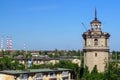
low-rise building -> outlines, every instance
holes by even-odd
[[[21,70],[8,70],[0,71],[0,80],[72,80],[71,77],[71,72],[70,74],[71,70],[70,69],[58,68],[54,69],[35,69],[23,70],[25,71]]]
[[[68,57],[52,58],[43,56],[42,57],[40,56],[32,56],[34,57],[30,58],[27,59],[28,63],[32,63],[36,65],[45,64],[53,64],[53,65],[57,63],[59,63],[59,61],[64,60],[64,61],[67,60],[72,61],[70,62],[78,64],[79,67],[81,64],[81,60],[76,58]],[[14,58],[20,62],[18,63],[24,64],[25,62],[25,58],[21,56],[17,56],[19,57]]]

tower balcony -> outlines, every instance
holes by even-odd
[[[90,47],[92,46],[88,47],[90,46],[86,46],[82,49],[85,51],[107,51],[108,52],[109,51],[109,47],[108,46],[104,47],[97,47],[99,46],[95,47],[97,46]]]

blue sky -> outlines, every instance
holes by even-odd
[[[97,8],[98,18],[102,23],[102,28],[104,32],[108,32],[111,34],[110,41],[110,49],[113,50],[120,50],[120,23],[120,1],[118,0],[108,0],[110,1],[104,0],[0,0],[0,36],[6,37],[7,36],[12,36],[13,42],[13,49],[23,49],[24,47],[24,42],[26,45],[27,49],[32,50],[45,50],[64,49],[71,50],[76,49],[74,50],[82,49],[83,47],[83,43],[82,34],[85,30],[81,24],[83,22],[88,29],[90,28],[90,23],[94,18],[94,11],[95,7]]]

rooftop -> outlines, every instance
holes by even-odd
[[[35,69],[21,70],[6,70],[0,71],[0,73],[8,74],[12,74],[13,75],[18,74],[31,73],[37,73],[50,72],[54,72],[67,71],[71,71],[71,69],[59,68],[51,69],[47,68],[45,69]]]

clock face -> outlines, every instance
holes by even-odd
[[[98,28],[98,26],[94,26],[94,30],[97,30]]]

